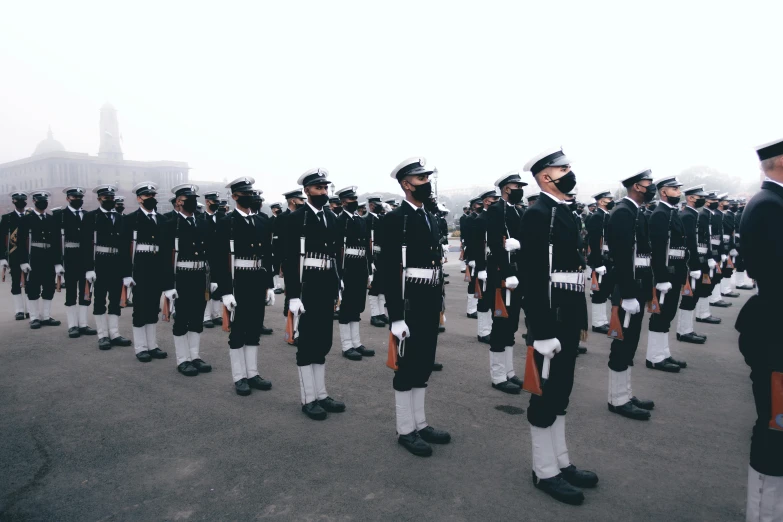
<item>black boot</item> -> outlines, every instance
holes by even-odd
[[[218,317],[212,319],[213,324],[217,326],[222,326],[223,323],[222,318],[223,317]]]
[[[237,395],[243,396],[247,396],[251,394],[251,390],[247,381],[248,380],[244,378],[235,382],[235,390]]]
[[[362,345],[354,349],[362,356],[365,357],[371,357],[375,355],[375,351],[371,349],[368,349]]]
[[[50,317],[50,318],[41,320],[41,326],[58,326],[62,323],[58,320],[54,319]]]
[[[203,327],[210,329],[215,327],[214,323],[210,318],[209,320],[203,321]]]
[[[349,349],[342,352],[343,357],[353,361],[360,361],[362,360],[362,356],[356,349],[352,348]]]
[[[508,377],[508,381],[522,388],[523,384],[523,381],[517,376],[515,375],[509,378]]]
[[[317,401],[312,402],[301,406],[302,411],[312,420],[325,420],[327,417],[327,412],[321,407]]]
[[[543,491],[555,499],[561,502],[572,505],[579,505],[583,503],[584,499],[584,495],[581,489],[573,486],[563,478],[562,474],[546,479],[539,479],[534,472],[532,474],[534,486]]]
[[[20,312],[15,314],[15,320],[24,320],[25,318],[25,314],[22,312]]]
[[[99,351],[100,350],[107,350],[111,349],[111,340],[107,337],[103,337],[98,340]]]
[[[646,359],[646,367],[652,369],[673,373],[678,373],[680,370],[680,366],[670,363],[666,360],[662,361],[658,363],[653,363]]]
[[[177,366],[177,370],[182,374],[186,376],[197,376],[199,372],[198,372],[197,368],[192,365],[190,361],[185,361]]]
[[[442,371],[443,367],[443,366],[441,363],[435,362],[434,361],[432,370],[435,371]]]
[[[79,331],[81,335],[91,336],[93,335],[97,335],[97,330],[94,329],[88,326],[84,326],[86,327],[79,327]]]
[[[371,319],[370,324],[375,327],[382,327],[386,326],[386,323],[382,320],[381,316],[372,316]]]
[[[508,380],[497,384],[491,383],[493,388],[508,394],[520,394],[521,390],[521,387],[515,384],[508,381]]]
[[[681,368],[687,368],[687,363],[684,361],[680,361],[675,359],[671,357],[668,357],[665,361],[678,366]]]
[[[389,319],[386,314],[383,314],[379,317],[384,321],[384,323],[388,325],[390,323]]]
[[[722,293],[721,295],[725,297],[736,298],[737,298],[741,295],[740,294],[736,292],[731,291],[727,293]]]
[[[320,399],[316,402],[327,412],[332,413],[338,413],[343,412],[347,409],[343,402],[334,400],[334,399],[328,396],[324,399]]]
[[[149,362],[152,360],[152,359],[148,351],[144,350],[136,354],[136,356],[137,360],[144,363]]]
[[[110,340],[110,341],[113,346],[129,346],[133,343],[130,340],[120,336],[117,337]]]
[[[248,379],[247,378],[248,385],[252,388],[260,390],[267,391],[271,389],[272,385],[271,381],[264,379],[259,375],[257,375]]]
[[[717,301],[709,303],[710,306],[725,308],[732,306],[732,303],[727,302],[721,299]]]
[[[477,319],[477,312],[473,312],[475,313],[470,313],[466,314],[467,317],[473,319]]]
[[[432,426],[428,426],[418,431],[420,437],[426,442],[432,444],[448,444],[451,440],[451,436],[447,431],[434,429]]]
[[[754,288],[754,286],[745,284],[744,285],[740,285],[736,286],[737,289],[746,290],[753,290]]]
[[[272,335],[273,333],[273,329],[265,327],[262,323],[260,334],[261,332],[261,335]]]
[[[432,455],[432,448],[427,442],[422,439],[417,431],[414,431],[409,434],[398,436],[398,443],[401,445],[411,453],[417,456],[427,457]]]
[[[208,373],[212,371],[212,366],[206,363],[201,359],[195,359],[191,361],[192,366],[196,368],[199,373]]]
[[[578,355],[582,355],[587,353],[587,347],[580,345],[577,348],[577,353]]]
[[[72,327],[68,329],[68,332],[69,338],[78,338],[82,335],[81,334],[78,327]]]
[[[597,486],[598,478],[594,472],[578,469],[572,464],[565,468],[560,469],[562,477],[571,485],[580,488],[593,488]]]
[[[609,332],[609,327],[608,323],[603,325],[597,327],[593,325],[592,329],[593,332],[605,335]]]
[[[697,344],[704,344],[706,341],[706,337],[697,336],[694,332],[684,334],[676,334],[677,340],[681,342]]]
[[[651,415],[650,415],[649,411],[641,409],[636,406],[630,401],[621,406],[613,406],[612,404],[608,404],[609,411],[634,420],[649,420]]]
[[[445,326],[441,324],[438,329],[438,333],[442,333],[446,331],[446,330]]]
[[[284,290],[281,288],[278,288],[274,289],[274,294],[279,295],[280,295],[284,293]]]
[[[654,409],[654,401],[650,400],[645,400],[639,399],[635,396],[631,396],[631,403],[638,408],[650,411]]]
[[[35,320],[30,321],[30,328],[33,329],[40,329],[41,327],[41,321],[37,319],[33,319]]]
[[[711,315],[706,318],[702,318],[696,317],[696,322],[706,323],[711,324],[719,324],[721,323],[721,319]]]
[[[488,335],[486,336],[477,336],[477,338],[480,343],[489,344],[490,344],[490,336]]]
[[[151,350],[149,350],[149,352],[150,356],[155,359],[163,359],[167,358],[167,352],[164,351],[159,348],[155,348]]]

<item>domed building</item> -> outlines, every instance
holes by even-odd
[[[53,134],[50,126],[49,128],[46,139],[42,141],[37,145],[35,150],[31,156],[36,156],[53,152],[65,152],[64,146],[58,141],[53,138]]]

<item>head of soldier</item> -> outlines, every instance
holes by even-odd
[[[495,184],[498,190],[500,198],[513,205],[517,205],[522,201],[524,194],[524,188],[528,184],[522,181],[522,177],[520,171],[510,171],[496,181]]]
[[[596,210],[597,205],[596,203],[592,203],[588,205],[588,212],[592,213],[593,212]]]
[[[485,210],[498,201],[499,196],[494,189],[486,192],[481,195],[482,207]]]
[[[690,188],[685,190],[685,201],[686,205],[694,209],[699,209],[703,207],[706,203],[705,194],[701,186]]]
[[[761,169],[765,176],[779,183],[783,183],[783,140],[778,140],[759,146],[756,151],[760,162]]]
[[[253,184],[255,183],[255,179],[251,177],[240,177],[228,184],[225,188],[229,189],[231,193],[231,197],[236,203],[237,209],[246,214],[251,214],[252,210],[254,195],[254,191]]]
[[[124,197],[120,196],[116,196],[115,199],[115,210],[120,214],[124,213],[125,208],[124,201]]]
[[[385,209],[383,208],[383,204],[380,197],[371,197],[368,201],[368,208],[369,212],[377,215],[381,215],[385,214]]]
[[[362,204],[360,203],[357,210],[357,214],[360,216],[362,216],[366,215],[367,211],[367,209],[366,204]]]
[[[157,187],[154,183],[148,182],[143,182],[132,189],[136,194],[137,203],[147,212],[151,212],[155,210],[157,206]]]
[[[463,214],[465,215],[469,215],[470,213],[470,206],[464,206],[463,209]]]
[[[27,203],[27,195],[22,193],[16,193],[12,195],[12,202],[14,206],[19,213],[23,212]]]
[[[258,213],[263,206],[264,199],[262,196],[262,191],[258,190],[259,189],[254,189],[252,193],[252,200],[250,208],[253,213]]]
[[[607,212],[611,211],[615,203],[613,197],[610,192],[606,192],[598,196],[596,200],[596,206]]]
[[[656,192],[656,188],[653,182],[652,173],[648,168],[621,181],[623,185],[626,189],[628,197],[639,205],[645,205],[649,203],[654,199]]]
[[[483,205],[481,200],[473,200],[471,203],[471,212],[475,214],[480,212],[483,211]]]
[[[33,196],[34,205],[36,209],[39,213],[43,213],[48,206],[49,200],[49,196],[47,192],[40,192],[38,193],[34,193]]]
[[[357,212],[359,203],[356,191],[357,187],[351,186],[336,191],[341,206],[349,215],[353,215]]]
[[[713,211],[718,209],[719,200],[717,196],[713,191],[709,196],[706,197],[706,207]]]
[[[176,198],[175,202],[179,208],[179,212],[187,217],[190,217],[194,215],[198,207],[198,186],[190,184],[182,184],[172,188]]]
[[[303,187],[303,191],[310,205],[319,210],[329,203],[329,188],[330,182],[327,180],[329,173],[326,169],[320,168],[315,168],[307,171],[299,177],[298,184]]]
[[[292,212],[301,207],[305,204],[304,195],[301,189],[298,188],[283,194],[286,199],[286,203],[289,210]]]
[[[115,187],[108,185],[102,185],[97,187],[93,190],[97,195],[98,202],[103,210],[108,212],[115,208]]]
[[[680,202],[682,195],[681,183],[673,175],[656,181],[654,183],[657,188],[660,200],[675,208]]]
[[[205,206],[205,212],[210,215],[215,214],[219,209],[220,205],[219,196],[220,196],[219,192],[214,191],[204,194]]]
[[[540,153],[529,160],[523,169],[532,173],[541,191],[549,194],[560,200],[565,200],[567,194],[573,190],[577,183],[575,174],[571,170],[570,161],[561,148],[553,148]]]
[[[391,173],[391,177],[396,179],[405,194],[406,200],[418,208],[423,205],[431,199],[432,192],[432,188],[429,177],[433,173],[432,169],[426,167],[426,158],[422,157],[413,157],[405,160],[396,167]]]
[[[79,187],[74,187],[65,190],[66,198],[69,206],[75,210],[81,209],[83,205],[84,190]]]

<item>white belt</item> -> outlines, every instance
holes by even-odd
[[[635,260],[635,267],[647,267],[651,266],[650,259],[649,257],[636,257]]]
[[[51,245],[47,243],[33,242],[31,242],[29,246],[37,248],[47,249],[51,247]]]
[[[710,240],[710,244],[715,245],[719,245],[720,243],[720,239],[711,238]]]
[[[151,253],[155,253],[159,252],[159,246],[157,245],[145,244],[137,244],[136,247],[136,253],[142,253],[140,252]]]
[[[365,255],[365,250],[362,248],[345,248],[345,255],[359,257],[364,257]]]
[[[304,259],[303,267],[306,267],[323,269],[327,269],[327,270],[331,268],[331,260],[327,259],[317,259],[308,257]]]
[[[114,247],[98,246],[96,246],[95,249],[96,253],[111,254],[116,254],[118,253],[118,249]]]
[[[729,242],[730,238],[730,235],[726,234],[725,233],[722,237],[724,242]]]
[[[418,268],[407,268],[405,271],[407,279],[412,279],[439,280],[440,274],[440,269]]]
[[[553,283],[559,283],[580,285],[584,285],[585,279],[584,273],[580,272],[556,272],[550,274],[550,281]]]
[[[64,247],[67,248],[80,248],[80,243],[78,242],[71,242],[67,241],[64,243]]]
[[[683,249],[669,249],[669,258],[674,259],[684,259],[685,257],[685,250]]]
[[[206,266],[206,262],[202,261],[177,261],[176,266],[177,269],[198,270],[203,270]]]
[[[373,251],[377,253],[381,252],[381,247],[377,245],[374,245],[373,247]]]
[[[258,259],[234,259],[234,267],[240,269],[258,269],[263,268],[262,260]]]
[[[697,249],[697,253],[700,254],[705,254],[705,256],[708,252],[708,248],[705,246],[698,246]]]

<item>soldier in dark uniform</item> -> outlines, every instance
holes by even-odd
[[[329,207],[332,212],[338,217],[342,213],[343,209],[340,202],[340,198],[337,196],[333,196],[329,198]]]
[[[660,307],[660,313],[650,313],[646,360],[646,367],[669,372],[678,372],[687,366],[685,362],[672,359],[669,344],[669,331],[671,323],[675,316],[682,286],[688,276],[685,229],[679,217],[677,206],[681,197],[681,184],[674,175],[654,182],[659,194],[660,201],[648,220],[648,225],[651,249],[651,261],[656,294]]]
[[[67,271],[64,284],[66,293],[65,302],[68,325],[68,334],[70,338],[77,338],[83,335],[96,335],[97,331],[89,327],[87,318],[90,302],[85,294],[85,271],[82,265],[84,255],[81,244],[82,238],[81,226],[86,213],[82,208],[85,191],[82,187],[71,187],[63,190],[69,205],[54,215],[56,222],[55,229],[59,231],[60,239],[59,245],[62,249],[63,266]]]
[[[745,209],[746,201],[742,198],[738,200],[737,209],[735,215],[735,234],[734,239],[737,252],[737,257],[735,263],[735,281],[737,289],[746,290],[754,290],[754,285],[747,277],[741,243],[740,228],[741,219]]]
[[[275,285],[275,293],[279,294],[284,292],[284,279],[283,268],[285,252],[285,245],[287,226],[287,219],[293,211],[304,205],[304,196],[300,187],[283,194],[286,199],[287,205],[287,209],[277,216],[273,225],[273,265]],[[288,296],[286,296],[283,308],[283,315],[287,317],[288,309]]]
[[[702,292],[702,275],[710,271],[707,264],[708,240],[708,233],[704,232],[702,244],[702,235],[699,226],[700,209],[704,206],[707,193],[703,191],[703,186],[696,186],[684,190],[685,200],[685,206],[678,214],[684,228],[687,253],[687,268],[691,286],[690,295],[683,295],[680,303],[677,330],[677,341],[698,344],[702,344],[707,341],[705,335],[695,333],[693,329],[694,314]],[[716,318],[717,323],[721,320]]]
[[[481,194],[477,198],[481,203],[481,210],[471,222],[469,228],[471,236],[468,240],[470,255],[469,261],[475,281],[473,285],[475,291],[475,285],[487,286],[487,293],[482,292],[482,299],[472,298],[476,303],[475,313],[477,320],[477,341],[490,345],[490,336],[493,325],[493,312],[490,308],[494,306],[494,286],[491,290],[488,284],[483,283],[487,280],[489,247],[487,242],[488,226],[489,222],[487,214],[488,208],[499,200],[498,191],[494,188]]]
[[[211,372],[212,367],[200,358],[200,337],[203,330],[203,321],[204,307],[208,304],[211,285],[209,280],[210,272],[208,250],[210,235],[206,219],[195,217],[198,187],[189,183],[176,186],[171,189],[177,199],[177,206],[181,209],[176,217],[163,223],[163,236],[165,240],[162,257],[167,262],[162,276],[165,298],[169,300],[171,308],[175,310],[173,322],[173,331],[177,368],[178,372],[185,376],[195,376],[201,373]]]
[[[22,292],[20,260],[22,251],[19,247],[19,227],[24,216],[25,206],[27,202],[27,194],[20,192],[15,192],[10,196],[15,209],[8,213],[3,215],[0,221],[0,236],[3,242],[0,248],[0,269],[5,274],[6,269],[10,272],[11,284],[11,291],[15,312],[15,320],[25,320],[26,298]]]
[[[654,405],[653,401],[637,399],[632,393],[631,369],[639,343],[645,304],[652,295],[653,283],[648,223],[644,205],[652,201],[656,193],[650,170],[644,170],[622,181],[627,190],[627,196],[620,200],[611,212],[607,232],[609,252],[613,265],[613,281],[615,285],[612,297],[612,306],[618,306],[624,340],[612,339],[609,361],[609,411],[636,420],[649,420]],[[632,316],[625,322],[626,313]]]
[[[169,199],[169,203],[171,204],[173,208],[172,210],[168,212],[163,214],[163,216],[167,219],[172,219],[176,217],[178,209],[176,203],[176,197],[173,197]]]
[[[284,263],[284,274],[290,312],[299,319],[298,329],[299,335],[296,360],[299,372],[302,411],[313,420],[324,420],[329,412],[345,412],[345,404],[328,397],[325,381],[325,358],[332,346],[334,304],[340,284],[336,265],[338,237],[337,220],[333,212],[328,211],[328,170],[316,168],[307,171],[299,177],[298,181],[307,196],[306,204],[290,214],[287,220]]]
[[[587,319],[586,301],[584,291],[584,267],[578,253],[578,231],[572,214],[564,203],[566,196],[576,185],[576,178],[570,171],[570,162],[561,149],[550,149],[530,159],[523,169],[531,172],[542,193],[523,215],[520,248],[524,254],[521,283],[524,297],[524,308],[528,324],[527,343],[533,345],[537,367],[550,366],[549,379],[544,383],[542,396],[532,395],[527,413],[531,429],[534,485],[557,500],[571,504],[581,504],[585,498],[580,488],[594,487],[599,480],[594,473],[577,469],[570,461],[565,436],[565,416],[573,384],[575,364],[581,332]]]
[[[733,265],[736,258],[737,252],[735,246],[735,227],[739,224],[735,224],[735,215],[730,209],[731,202],[728,197],[727,192],[719,196],[719,211],[722,215],[723,231],[722,230],[723,252],[721,269],[722,275],[720,290],[722,297],[736,298],[739,297],[739,293],[733,291],[731,282],[734,271]],[[731,265],[728,261],[731,260]]]
[[[252,216],[253,219],[261,222],[261,229],[269,233],[269,236],[264,238],[262,244],[268,244],[270,249],[270,253],[272,253],[272,241],[274,224],[274,219],[259,211],[263,205],[264,199],[261,195],[263,191],[255,188],[252,193],[253,197],[251,206]],[[267,306],[273,306],[275,301],[273,288],[275,283],[271,280],[271,285],[263,294],[265,297],[265,306],[259,308],[257,319],[261,324],[260,331],[261,335],[273,335],[273,329],[266,327],[264,323],[265,319],[265,307]],[[272,262],[274,262],[274,258],[272,254]]]
[[[721,282],[723,275],[719,273],[727,257],[724,253],[723,230],[723,215],[718,209],[720,198],[716,191],[711,191],[707,198],[706,206],[702,211],[702,217],[699,224],[709,231],[709,257],[708,262],[711,272],[710,276],[711,280],[710,293],[705,300],[701,310],[696,316],[698,321],[710,315],[709,307],[713,306],[723,308],[730,307],[732,304],[723,300],[721,296]]]
[[[82,222],[82,241],[83,267],[86,271],[85,278],[92,286],[93,314],[96,320],[99,349],[108,350],[113,346],[130,346],[132,342],[119,334],[119,317],[121,313],[120,302],[124,277],[131,277],[127,263],[122,263],[121,247],[127,246],[122,243],[123,225],[123,217],[114,211],[114,199],[116,188],[111,185],[101,185],[93,189],[99,202],[99,208],[88,213]]]
[[[342,299],[339,314],[339,328],[343,357],[356,361],[361,360],[363,356],[375,356],[375,351],[364,347],[361,342],[360,333],[360,316],[365,308],[368,281],[372,271],[370,235],[367,230],[367,222],[356,214],[358,204],[355,185],[335,191],[341,202],[343,210],[337,219],[337,268],[340,275]]]
[[[383,286],[381,274],[379,268],[381,265],[380,257],[382,253],[382,234],[381,219],[385,213],[380,196],[376,195],[372,195],[368,197],[368,213],[364,218],[367,223],[367,229],[372,247],[372,258],[370,280],[370,288],[368,292],[368,299],[370,306],[371,316],[370,325],[377,327],[382,327],[388,325],[388,320],[384,310],[385,299],[383,295]]]
[[[467,267],[466,262],[464,258],[464,237],[463,228],[466,221],[469,217],[470,213],[470,205],[463,206],[463,214],[459,217],[458,221],[458,225],[460,233],[461,266],[460,273],[464,273]]]
[[[386,200],[385,203],[390,206],[391,210],[395,210],[396,209],[400,206],[400,202],[395,198],[393,198]]]
[[[428,380],[433,370],[438,334],[439,315],[442,309],[443,283],[441,260],[442,250],[439,239],[439,231],[433,218],[423,207],[431,195],[430,175],[433,171],[425,166],[427,160],[418,157],[405,160],[390,173],[405,192],[406,199],[399,208],[387,214],[383,221],[384,252],[381,270],[386,287],[391,332],[399,341],[397,369],[393,379],[395,393],[398,442],[414,455],[429,456],[433,452],[430,443],[443,444],[450,442],[450,434],[427,425],[425,411],[425,394]]]
[[[465,221],[461,235],[463,240],[464,258],[470,272],[470,281],[467,287],[467,302],[466,317],[474,319],[478,319],[478,300],[475,296],[475,288],[477,272],[475,269],[478,256],[484,254],[480,251],[480,247],[475,245],[475,235],[473,230],[477,217],[483,210],[483,199],[479,196],[471,200],[471,214]]]
[[[125,200],[124,196],[115,195],[115,209],[117,213],[121,215],[124,214],[125,208]]]
[[[225,187],[231,190],[232,198],[236,203],[236,209],[224,219],[218,221],[218,253],[215,257],[217,264],[210,272],[219,285],[217,291],[224,305],[232,315],[228,341],[232,375],[236,393],[243,396],[249,395],[252,389],[270,390],[273,384],[259,375],[257,362],[262,323],[257,319],[271,293],[272,275],[271,232],[264,221],[254,219],[252,208],[255,199],[253,185],[255,181],[252,177],[242,177],[233,181]]]
[[[751,371],[750,376],[757,415],[751,438],[747,493],[746,520],[756,522],[783,520],[783,430],[783,417],[775,404],[780,397],[773,390],[773,382],[778,379],[783,368],[783,355],[779,341],[779,323],[782,311],[783,279],[779,276],[783,262],[783,238],[779,227],[783,221],[783,139],[757,148],[757,152],[765,178],[758,193],[748,202],[739,227],[748,275],[757,281],[758,294],[751,297],[742,308],[735,325],[739,333],[739,348]]]
[[[220,193],[217,191],[211,191],[203,194],[205,202],[205,211],[197,218],[205,222],[207,233],[206,248],[210,269],[219,261],[213,258],[217,255],[216,241],[217,243],[217,224],[221,216],[219,215],[220,203]],[[204,328],[212,328],[216,325],[222,325],[222,302],[219,297],[215,292],[217,286],[217,282],[211,282],[210,287],[210,298],[206,304],[202,323]]]
[[[132,291],[137,304],[133,309],[132,318],[134,350],[137,359],[141,362],[150,362],[153,358],[162,359],[167,358],[167,353],[159,348],[157,341],[157,326],[162,292],[174,286],[167,279],[167,273],[171,270],[171,254],[166,252],[163,229],[166,219],[156,212],[157,200],[157,185],[150,181],[145,181],[134,186],[132,190],[136,195],[138,209],[122,219],[123,229],[121,253],[125,276],[122,284],[127,288],[128,294]]]
[[[45,211],[51,194],[46,191],[37,191],[32,193],[35,209],[21,220],[18,231],[18,248],[22,251],[19,259],[21,271],[26,274],[25,290],[29,305],[30,329],[38,329],[42,326],[59,326],[62,322],[51,317],[51,307],[56,285],[56,277],[64,275],[60,242],[60,231],[57,227],[57,220]]]
[[[366,201],[358,202],[357,213],[358,216],[364,218],[367,213],[367,203]]]
[[[612,280],[611,261],[609,255],[609,248],[606,238],[606,231],[609,220],[609,212],[613,209],[615,204],[613,196],[610,191],[602,191],[592,196],[596,200],[594,212],[590,214],[585,223],[587,234],[588,251],[587,260],[588,264],[601,278],[598,290],[593,290],[591,295],[592,309],[592,331],[601,334],[607,334],[609,330],[609,322],[606,303],[609,298],[614,287]]]

